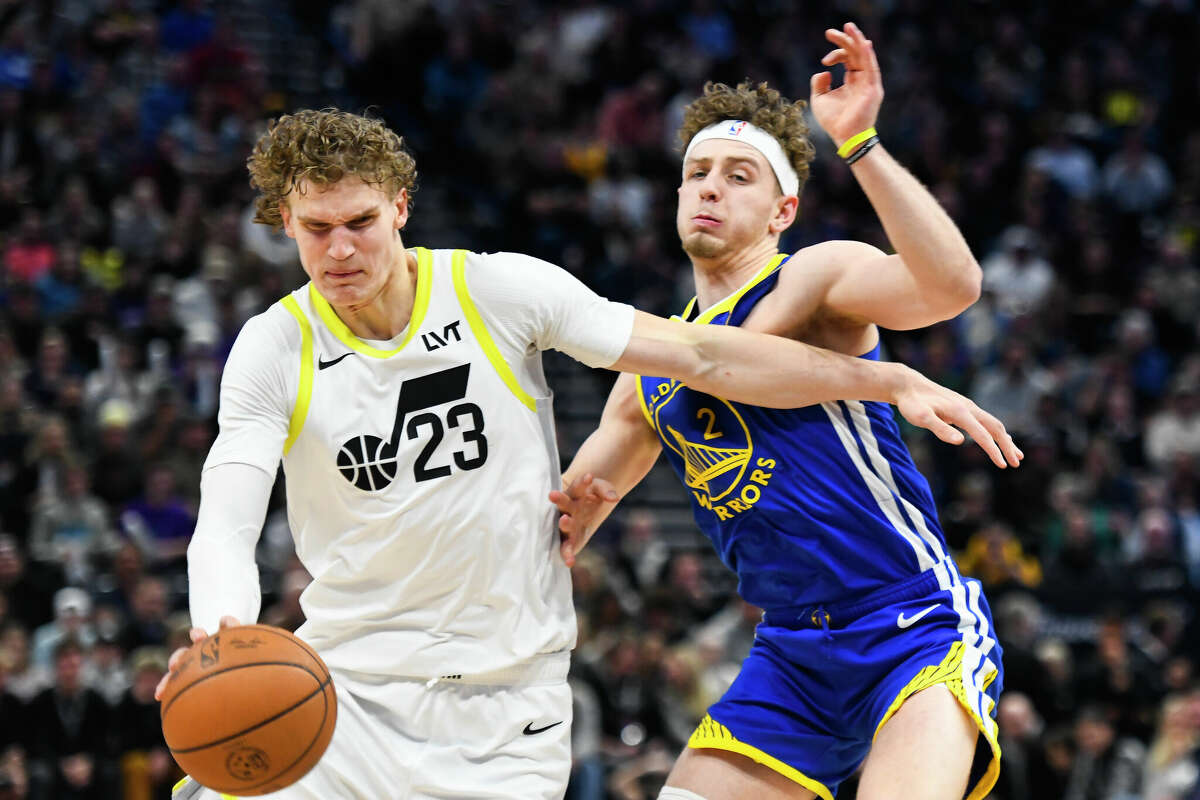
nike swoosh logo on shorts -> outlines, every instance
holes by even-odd
[[[909,627],[934,610],[938,608],[941,604],[933,604],[914,615],[910,617],[906,618],[903,611],[897,615],[897,626],[902,629]]]
[[[353,353],[348,352],[337,358],[329,361],[318,359],[318,369],[321,370],[335,365]]]
[[[522,732],[525,735],[533,735],[541,733],[562,723],[562,720],[540,728],[532,728],[532,721],[526,725]]]

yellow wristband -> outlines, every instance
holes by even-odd
[[[877,135],[875,127],[871,127],[849,138],[838,148],[837,153],[839,157],[846,158],[854,147],[866,140]]]

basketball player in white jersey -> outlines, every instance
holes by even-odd
[[[307,620],[297,634],[315,647],[333,673],[340,708],[333,740],[319,764],[296,784],[266,796],[293,800],[429,798],[559,798],[568,779],[571,700],[565,676],[576,633],[568,570],[559,557],[555,509],[545,498],[562,481],[540,351],[554,347],[589,365],[672,376],[707,392],[788,407],[847,397],[894,402],[909,419],[959,443],[959,425],[999,459],[1016,452],[1002,425],[968,401],[901,366],[872,364],[779,338],[667,321],[600,298],[558,267],[525,256],[407,248],[399,235],[408,218],[416,170],[399,137],[375,120],[335,111],[304,111],[280,118],[259,140],[249,162],[260,222],[282,226],[295,241],[310,282],[246,323],[231,353],[221,382],[220,432],[204,467],[199,521],[188,552],[193,640],[223,625],[258,619],[261,597],[253,554],[280,459],[286,474],[288,516],[298,555],[314,579],[300,598]],[[186,778],[175,797],[216,797]]]

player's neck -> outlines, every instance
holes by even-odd
[[[381,290],[372,299],[360,306],[331,306],[339,318],[356,337],[369,340],[386,341],[398,336],[409,324],[414,307],[417,278],[417,256],[400,246],[399,261]]]
[[[768,237],[746,248],[723,254],[715,258],[707,259],[691,256],[698,309],[704,311],[735,292],[753,278],[777,252],[778,238]]]

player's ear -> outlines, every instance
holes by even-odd
[[[799,197],[794,195],[780,195],[776,200],[775,212],[770,221],[769,226],[770,232],[774,234],[781,233],[794,223],[798,211]]]
[[[294,239],[295,235],[293,224],[292,216],[286,199],[281,199],[279,203],[279,209],[283,224],[284,230],[287,236]]]
[[[394,221],[394,226],[397,231],[401,230],[405,227],[409,214],[409,196],[406,188],[401,188],[397,194],[394,201],[394,207],[396,211],[396,215]]]

